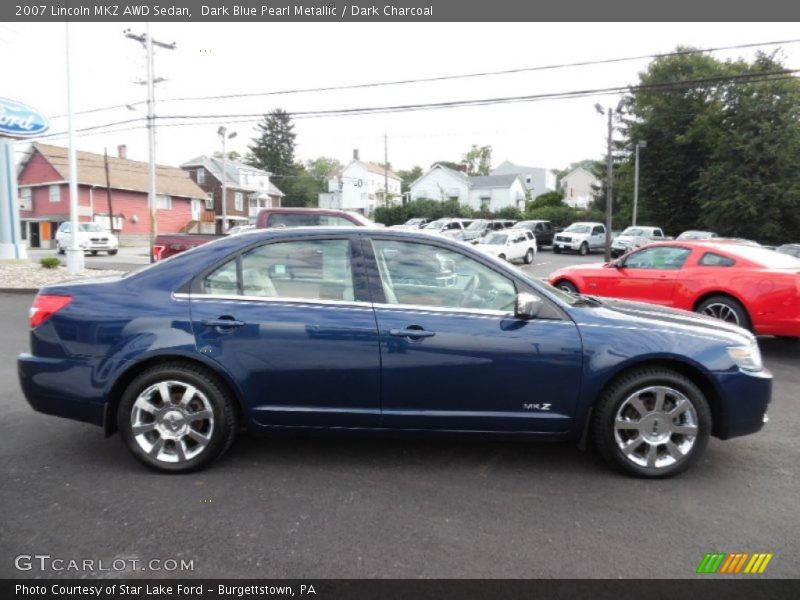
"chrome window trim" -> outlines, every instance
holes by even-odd
[[[464,315],[513,318],[514,314],[513,311],[506,311],[487,309],[474,309],[454,307],[439,307],[424,305],[380,303],[374,303],[373,306],[377,309],[382,309],[404,311],[412,311],[424,313],[434,313],[438,314],[445,313],[450,313]]]

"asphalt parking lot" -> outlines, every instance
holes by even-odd
[[[0,294],[0,328],[4,333],[0,353],[0,507],[0,577],[59,576],[53,572],[19,572],[13,558],[21,554],[46,554],[67,559],[112,561],[119,558],[193,560],[191,572],[88,572],[82,576],[150,576],[308,578],[481,578],[692,577],[706,552],[770,552],[775,554],[763,577],[797,577],[800,573],[800,469],[799,465],[800,343],[761,338],[765,364],[776,374],[770,422],[760,434],[724,442],[712,438],[704,459],[680,477],[662,481],[640,481],[611,472],[595,455],[569,445],[502,442],[421,441],[321,438],[263,439],[241,436],[224,458],[207,471],[183,477],[153,474],[131,458],[117,435],[107,440],[97,427],[33,413],[17,384],[15,357],[27,348],[27,314],[32,295]],[[548,249],[527,270],[539,278],[562,265],[603,260],[600,256],[553,255]]]

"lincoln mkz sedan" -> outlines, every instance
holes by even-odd
[[[724,439],[757,432],[764,424],[771,391],[771,375],[762,365],[756,338],[744,329],[703,316],[664,307],[566,294],[462,243],[424,233],[364,228],[256,230],[218,240],[120,278],[48,286],[40,291],[31,310],[31,352],[18,357],[19,378],[26,398],[37,411],[101,425],[109,435],[117,431],[134,456],[147,466],[171,473],[197,470],[222,455],[242,427],[254,432],[369,432],[379,435],[449,435],[530,440],[592,441],[606,461],[628,473],[649,478],[676,474],[698,459],[711,435]]]

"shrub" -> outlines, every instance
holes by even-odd
[[[45,257],[40,260],[40,263],[43,268],[49,269],[53,269],[58,267],[61,265],[61,261],[55,257]]]

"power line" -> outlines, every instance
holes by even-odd
[[[283,90],[200,96],[188,96],[163,99],[159,102],[174,102],[227,99],[283,95],[371,88],[473,78],[514,74],[625,62],[648,59],[655,59],[699,53],[751,48],[765,46],[787,45],[800,42],[800,38],[793,39],[730,45],[699,49],[678,50],[671,52],[583,61],[509,69],[437,76],[421,78],[319,87],[289,89]],[[87,114],[145,104],[145,101],[137,101],[133,103],[94,108],[78,112],[74,114]],[[59,118],[66,115],[56,115],[50,118]]]

